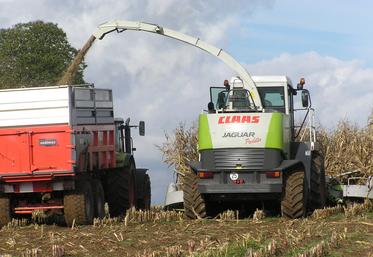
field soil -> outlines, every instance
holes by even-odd
[[[340,212],[309,217],[304,219],[292,220],[276,217],[269,217],[257,220],[251,218],[238,220],[229,218],[191,221],[182,219],[180,215],[172,221],[165,221],[173,218],[145,221],[109,219],[98,221],[92,226],[65,227],[56,225],[34,224],[23,224],[19,221],[2,228],[0,234],[0,256],[249,256],[254,252],[264,250],[272,241],[273,247],[272,254],[267,255],[263,251],[261,256],[299,256],[319,244],[329,241],[329,246],[324,246],[323,255],[328,256],[373,256],[373,212],[369,210],[358,214],[350,215]]]

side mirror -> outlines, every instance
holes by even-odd
[[[214,112],[215,109],[214,104],[213,102],[209,102],[208,105],[208,111],[210,112]]]
[[[145,134],[145,122],[144,121],[140,121],[139,124],[139,134],[140,136],[144,136]]]
[[[307,90],[303,90],[301,95],[302,105],[304,107],[308,107],[309,105],[309,92]]]

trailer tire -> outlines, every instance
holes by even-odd
[[[297,170],[292,172],[291,172],[285,176],[282,199],[281,200],[281,210],[282,216],[293,219],[304,217],[306,214],[306,202],[305,187],[304,170]]]
[[[94,217],[97,218],[101,218],[101,219],[105,217],[105,205],[104,190],[101,181],[97,179],[93,179],[92,182],[93,197],[94,203]]]
[[[8,224],[12,220],[11,209],[10,199],[7,197],[0,197],[0,228]]]
[[[144,178],[144,182],[142,196],[141,200],[139,200],[138,204],[138,208],[144,210],[149,210],[151,205],[151,185],[150,178],[148,174],[145,174]]]
[[[132,161],[129,166],[125,168],[118,169],[108,172],[106,180],[105,192],[109,208],[109,212],[111,217],[115,217],[125,215],[127,209],[135,206],[136,197],[135,188],[134,173],[136,169]]]
[[[93,195],[91,181],[81,181],[76,186],[77,190],[71,193],[64,194],[64,211],[65,221],[68,227],[73,225],[75,219],[75,225],[87,225],[93,223],[94,211]]]
[[[202,196],[198,190],[198,178],[196,174],[191,170],[190,170],[185,174],[183,188],[184,210],[184,214],[185,218],[189,219],[204,218],[207,216],[206,211],[206,205],[204,200]]]

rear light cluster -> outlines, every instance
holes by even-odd
[[[266,177],[269,178],[279,178],[281,176],[281,172],[279,171],[267,171],[266,173]]]
[[[199,178],[204,179],[213,178],[214,175],[213,172],[209,171],[200,171],[199,173],[198,171]]]

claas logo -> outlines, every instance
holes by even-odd
[[[237,123],[259,123],[260,119],[260,116],[251,116],[247,115],[243,116],[233,115],[235,116],[220,116],[218,120],[218,124],[222,124]]]

